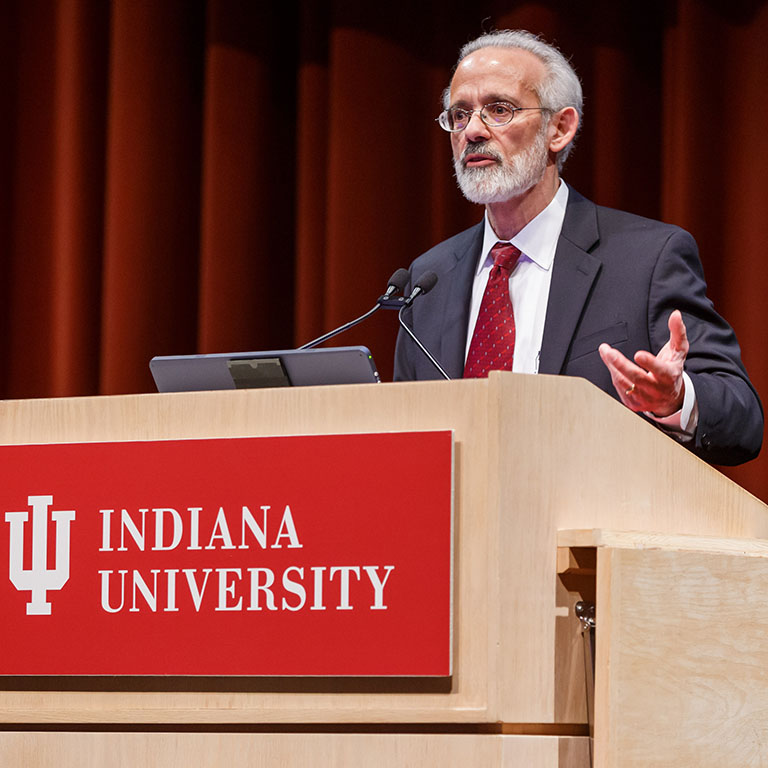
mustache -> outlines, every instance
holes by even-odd
[[[462,164],[466,162],[467,156],[475,154],[480,154],[497,161],[501,163],[503,159],[500,153],[496,150],[492,148],[489,141],[481,141],[479,142],[468,142],[460,158]]]

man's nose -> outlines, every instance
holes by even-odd
[[[489,139],[491,135],[489,127],[482,121],[479,110],[473,112],[464,131],[467,141],[472,142]]]

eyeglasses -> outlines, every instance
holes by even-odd
[[[544,107],[515,107],[505,102],[495,102],[485,105],[479,109],[472,110],[460,107],[452,107],[443,111],[436,120],[443,129],[449,132],[456,133],[465,129],[471,120],[473,115],[478,112],[483,123],[492,128],[504,126],[511,122],[517,112],[527,110],[552,111]]]

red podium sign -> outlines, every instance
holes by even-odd
[[[0,576],[0,675],[447,676],[451,674],[452,434],[444,431],[350,435],[42,445],[0,447],[0,564],[7,575]]]

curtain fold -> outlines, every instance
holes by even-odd
[[[112,5],[107,141],[100,367],[100,391],[109,394],[148,389],[152,383],[146,366],[151,355],[196,349],[197,287],[199,256],[199,238],[202,98],[203,3],[186,0],[166,0],[162,3],[115,0]]]
[[[62,0],[58,8],[55,53],[56,90],[53,103],[52,124],[53,157],[51,167],[52,206],[51,277],[53,288],[50,300],[53,319],[50,335],[50,383],[46,393],[58,396],[75,395],[98,387],[98,356],[94,354],[100,339],[103,214],[106,130],[106,110],[109,6],[89,7],[79,0]]]
[[[742,348],[743,360],[765,406],[768,401],[768,346],[765,341],[768,325],[763,310],[768,279],[768,268],[764,255],[768,250],[768,191],[764,182],[768,169],[768,150],[765,146],[763,127],[768,119],[765,95],[768,91],[768,5],[761,2],[724,3],[683,1],[676,4],[676,12],[666,29],[663,66],[664,123],[662,137],[662,217],[692,231],[698,242],[710,293],[716,307],[735,329]],[[755,462],[727,470],[727,474],[762,498],[768,500],[768,450]]]
[[[288,0],[278,5],[238,0],[10,0],[0,9],[0,99],[6,119],[0,127],[0,353],[4,362],[0,392],[6,398],[152,391],[147,361],[156,354],[284,348],[305,342],[371,307],[392,272],[435,243],[479,220],[482,211],[463,200],[453,178],[448,138],[434,122],[459,46],[490,27],[523,27],[542,34],[570,54],[585,86],[585,125],[565,170],[566,180],[597,202],[673,222],[690,230],[698,240],[714,304],[737,330],[747,367],[759,391],[768,398],[768,355],[762,306],[768,283],[764,254],[768,249],[768,153],[761,140],[766,121],[768,4],[756,1],[680,0],[644,4],[481,1],[472,5],[441,2],[368,6],[349,0]],[[397,323],[394,313],[382,312],[338,341],[369,345],[385,379],[390,378]],[[755,493],[768,500],[768,450],[762,459],[728,473]]]
[[[295,27],[295,12],[272,4],[211,2],[208,8],[208,29],[205,53],[205,88],[202,185],[201,192],[201,252],[198,327],[198,350],[205,352],[234,351],[290,345],[293,320],[291,302],[282,300],[293,284],[295,243],[296,113],[295,57],[298,46],[291,38],[281,40],[276,30]]]

